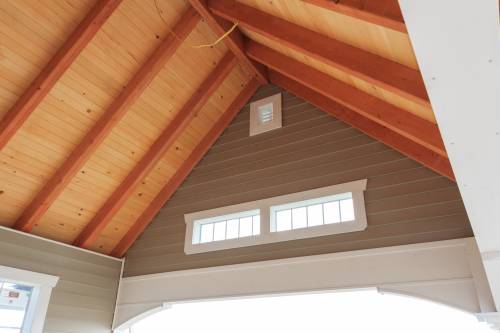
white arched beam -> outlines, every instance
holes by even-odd
[[[480,259],[473,239],[469,238],[337,253],[275,260],[137,276],[124,278],[121,282],[115,317],[115,328],[131,322],[145,312],[159,309],[166,303],[196,300],[311,291],[368,288],[376,288],[380,290],[408,294],[442,303],[471,312],[491,311],[493,304],[489,294],[485,295],[481,292],[481,286],[487,284],[481,272]],[[479,272],[474,271],[479,266]]]

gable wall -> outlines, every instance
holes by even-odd
[[[283,91],[283,128],[249,138],[249,106],[244,108],[129,251],[126,257],[124,276],[130,276],[179,270],[362,249],[467,237],[472,236],[470,225],[456,184],[413,161],[381,143],[374,140],[355,129],[339,121],[289,93]],[[369,227],[365,231],[199,254],[184,255],[185,224],[183,214],[336,184],[365,178],[369,179],[365,196]],[[258,99],[280,92],[279,88],[270,85],[261,88],[252,99]]]

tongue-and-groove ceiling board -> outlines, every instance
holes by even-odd
[[[162,19],[153,1],[126,0],[122,2],[90,42],[0,153],[1,168],[0,220],[3,225],[13,226],[28,206],[112,103],[190,6],[183,1],[158,1]],[[149,148],[228,51],[223,42],[211,47],[198,48],[194,46],[213,42],[218,37],[200,20],[137,101],[132,105],[32,228],[32,233],[70,244],[92,219],[100,208],[145,154]],[[92,7],[95,1],[5,1],[0,4],[1,44],[0,60],[1,82],[0,113],[4,116]],[[248,82],[251,77],[237,64],[189,124],[130,197],[90,248],[109,253],[135,220]]]
[[[396,0],[383,0],[372,8],[373,2],[347,0],[336,3],[320,0],[246,0],[238,2],[227,0],[123,0],[13,1],[0,1],[0,224],[59,241],[121,257],[261,83],[273,79],[289,85],[299,83],[298,89],[328,105],[329,112],[353,106],[356,121],[376,138],[452,179],[453,177]],[[274,65],[263,53],[306,73],[306,81]],[[349,94],[360,96],[364,104],[356,106]],[[330,84],[343,89],[343,95],[337,96]],[[278,28],[272,34],[265,30],[267,24]],[[260,14],[270,19],[255,23]],[[289,30],[283,29],[283,23],[294,25]]]

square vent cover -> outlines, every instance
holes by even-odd
[[[262,133],[282,127],[281,93],[275,95],[250,103],[250,136],[256,135]]]

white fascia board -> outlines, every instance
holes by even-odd
[[[471,2],[467,0],[399,0],[400,5],[408,31],[430,99],[480,251],[483,257],[493,257],[500,252],[500,56],[499,0],[484,0]],[[491,259],[483,260],[497,308],[500,309],[500,260]]]

